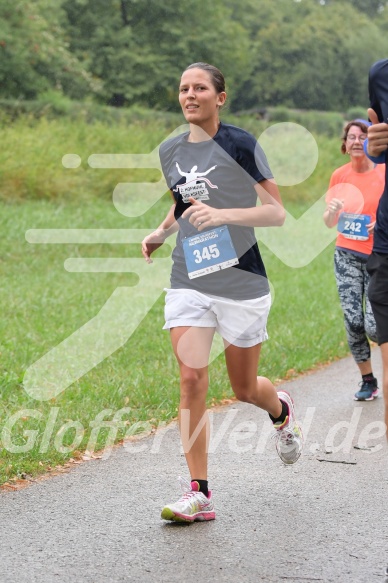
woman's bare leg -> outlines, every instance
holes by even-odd
[[[384,343],[380,345],[383,365],[383,390],[385,409],[386,436],[388,440],[388,343]]]
[[[226,364],[232,388],[237,398],[241,401],[253,404],[266,411],[276,418],[280,416],[282,411],[282,406],[274,386],[269,379],[257,375],[258,366],[261,348],[261,343],[249,348],[241,348],[234,345],[227,345],[225,351]]]
[[[357,363],[357,365],[360,371],[361,375],[374,374],[372,373],[372,369],[371,360],[369,359],[366,361],[365,361]]]
[[[211,346],[215,330],[214,328],[177,327],[170,330],[173,349],[179,365],[180,373],[180,390],[179,423],[182,443],[191,478],[207,480],[207,471],[209,432],[209,424],[206,407],[206,397],[208,389],[208,363]]]

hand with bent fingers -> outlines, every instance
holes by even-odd
[[[144,238],[142,242],[142,254],[145,259],[147,263],[151,264],[153,262],[150,256],[155,251],[162,246],[164,242],[166,237],[164,229],[157,229],[152,233]]]
[[[388,149],[388,123],[379,123],[378,117],[376,113],[373,109],[369,108],[368,111],[368,116],[372,123],[372,125],[368,127],[368,143],[367,148],[369,156],[378,157],[384,152]]]
[[[182,217],[188,219],[191,224],[200,231],[201,231],[209,227],[216,227],[222,225],[224,221],[222,220],[223,210],[211,207],[191,197],[190,196],[189,201],[192,205],[183,212]]]
[[[335,214],[342,209],[343,209],[344,205],[344,201],[334,198],[328,203],[327,211],[328,210],[330,214]]]
[[[371,222],[370,224],[366,225],[367,230],[369,234],[373,234],[375,225],[376,223],[376,221]]]

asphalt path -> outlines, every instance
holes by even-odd
[[[211,417],[213,430],[210,457],[210,486],[213,490],[217,516],[216,521],[186,525],[166,523],[160,519],[160,511],[165,503],[177,501],[180,493],[177,475],[188,477],[175,422],[147,437],[113,449],[109,456],[78,465],[69,472],[36,482],[24,490],[0,493],[0,583],[87,583],[150,582],[183,583],[232,582],[299,582],[384,583],[388,556],[388,448],[383,434],[383,398],[362,404],[351,400],[358,382],[358,373],[351,358],[347,358],[281,385],[292,394],[305,434],[305,450],[295,466],[284,467],[276,454],[266,414],[250,405],[235,403],[212,410]],[[380,349],[374,348],[372,357],[377,377],[381,379]]]

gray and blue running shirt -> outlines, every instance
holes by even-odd
[[[198,234],[198,230],[180,215],[192,204],[186,200],[191,196],[214,208],[249,208],[257,206],[257,194],[254,187],[257,183],[273,177],[264,152],[253,135],[237,127],[222,123],[213,139],[196,143],[188,142],[189,131],[167,140],[160,147],[160,157],[163,173],[176,202],[175,217],[179,224],[176,246],[173,252],[173,266],[171,276],[171,288],[194,289],[203,293],[240,300],[257,298],[270,293],[265,268],[260,254],[253,227],[228,225],[231,238],[239,260],[237,265],[193,279],[189,279],[183,251],[182,241],[186,238]]]

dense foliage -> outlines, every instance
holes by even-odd
[[[77,99],[92,99],[107,104],[123,106],[136,104],[166,110],[176,110],[176,91],[180,73],[189,63],[202,60],[215,64],[225,73],[228,83],[230,110],[237,111],[280,105],[301,109],[342,110],[367,103],[367,73],[371,63],[388,55],[387,25],[388,21],[388,3],[382,0],[214,0],[187,0],[183,3],[178,0],[109,0],[0,0],[0,98],[36,99],[53,90]]]

